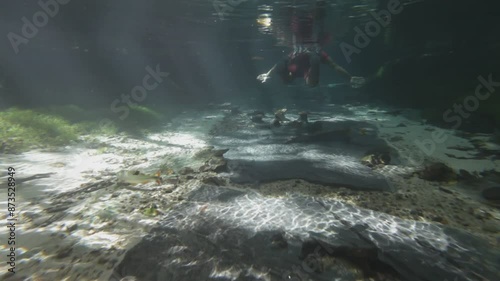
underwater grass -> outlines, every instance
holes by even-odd
[[[118,130],[132,135],[141,136],[149,132],[159,128],[160,125],[164,123],[166,119],[165,115],[161,114],[149,107],[141,106],[135,105],[137,106],[129,106],[129,114],[125,118],[121,119],[114,115],[110,115],[109,112],[107,118],[113,120]]]
[[[11,108],[0,113],[0,139],[2,140],[3,148],[9,152],[13,152],[25,150],[34,146],[64,145],[69,143],[78,139],[78,132],[74,126],[64,119],[60,117],[46,114],[27,109]]]
[[[163,122],[164,116],[149,108],[144,106],[135,106],[130,108],[130,114],[123,120],[117,119],[109,109],[84,109],[74,105],[67,105],[63,106],[52,106],[43,108],[31,109],[25,109],[14,107],[0,112],[0,153],[19,153],[33,148],[42,147],[51,147],[67,145],[79,140],[82,135],[114,135],[120,132],[135,134],[142,134],[149,130],[152,130]],[[100,122],[103,118],[107,118],[113,121],[104,125]]]

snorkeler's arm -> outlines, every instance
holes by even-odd
[[[342,74],[348,78],[351,85],[351,87],[356,88],[362,87],[365,83],[366,82],[365,78],[361,77],[353,76],[347,71],[342,67],[337,64],[325,53],[323,53],[323,57],[324,61],[328,64],[338,72]]]
[[[267,73],[269,75],[271,75],[275,70],[278,64],[277,63],[274,65],[273,66]]]
[[[272,75],[274,71],[275,73],[275,70],[278,64],[277,63],[266,73],[261,74],[256,78],[259,80],[263,83],[271,77],[271,73]]]
[[[333,68],[338,72],[342,74],[348,78],[349,79],[351,79],[353,76],[347,71],[342,67],[334,62],[330,57],[326,57],[326,61],[328,65],[329,65]]]

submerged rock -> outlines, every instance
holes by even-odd
[[[226,184],[226,180],[220,177],[214,176],[209,176],[202,179],[202,182],[206,184],[218,186],[225,186]]]
[[[303,123],[308,123],[308,113],[306,112],[299,112],[299,116],[298,121],[302,122]]]
[[[185,167],[181,169],[180,169],[178,173],[181,175],[186,175],[191,174],[196,172],[191,168],[189,167]]]
[[[500,186],[494,186],[496,187],[491,187],[483,190],[482,193],[483,198],[490,200],[500,201]]]
[[[209,146],[197,152],[194,156],[197,160],[204,160],[204,164],[199,168],[200,173],[201,172],[213,171],[218,173],[227,171],[227,162],[223,155],[230,149],[220,149],[216,150],[213,146]]]
[[[255,115],[251,117],[251,121],[255,123],[261,123],[265,122],[263,120],[264,115],[260,114],[256,115]]]
[[[301,122],[297,120],[293,120],[295,121],[291,121],[288,125],[292,128],[300,128],[302,127],[304,123]]]
[[[357,278],[368,277],[372,277],[385,275],[394,278],[399,277],[397,272],[388,264],[381,260],[377,252],[376,246],[372,245],[355,246],[351,245],[330,245],[324,242],[319,243],[317,240],[312,241],[305,241],[302,245],[301,256],[310,268],[317,273],[323,272],[334,264],[341,265],[343,269],[351,273],[350,275],[357,273]],[[333,264],[328,264],[329,260],[327,257],[333,258]]]
[[[200,167],[200,172],[204,172],[211,171],[219,173],[227,171],[227,161],[222,157],[213,157],[206,161],[205,164]]]
[[[214,146],[208,146],[195,153],[194,157],[197,159],[208,159],[212,157],[221,157],[230,149],[217,149],[219,150],[214,149]]]
[[[258,110],[254,110],[256,111],[253,111],[249,113],[248,112],[248,116],[253,116],[260,115],[265,116],[265,112]]]
[[[288,247],[288,243],[283,235],[283,233],[277,233],[271,237],[272,245],[274,247],[278,249],[283,249]]]
[[[473,181],[477,180],[477,177],[465,170],[461,169],[460,169],[458,174],[458,178],[461,180],[466,181]]]
[[[281,126],[281,122],[280,121],[278,118],[275,118],[272,123],[273,126],[277,127]]]
[[[390,163],[391,159],[389,153],[383,152],[380,152],[376,153],[368,154],[361,159],[361,163],[371,168],[373,168],[379,166],[387,165]]]
[[[192,191],[183,204],[174,205],[156,226],[133,247],[129,249],[119,264],[113,270],[117,277],[136,276],[141,280],[175,280],[179,281],[229,279],[225,278],[214,278],[214,272],[219,275],[230,273],[232,280],[341,280],[406,280],[410,281],[451,280],[464,281],[477,279],[476,271],[487,280],[496,280],[499,273],[497,262],[500,255],[486,240],[467,232],[441,224],[404,220],[330,199],[316,198],[297,194],[287,197],[267,197],[257,193],[208,185]],[[492,232],[498,229],[495,225],[486,225]],[[437,214],[433,219],[445,223]]]
[[[285,108],[283,109],[277,110],[275,113],[275,118],[282,122],[285,121],[290,121],[288,120],[290,119],[286,118],[285,114],[287,111],[287,109]]]
[[[457,179],[457,176],[453,169],[442,163],[439,163],[435,162],[437,163],[432,163],[428,165],[422,170],[417,173],[420,178],[428,181],[432,181],[445,182],[452,181]]]

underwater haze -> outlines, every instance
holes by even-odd
[[[21,0],[0,2],[0,196],[0,280],[153,281],[500,281],[500,11],[499,1],[425,0],[168,0]]]

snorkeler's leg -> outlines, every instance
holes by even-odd
[[[320,59],[319,55],[315,54],[311,54],[309,59],[310,61],[310,67],[306,74],[306,84],[311,87],[313,87],[317,86],[319,82],[320,68]]]
[[[314,13],[315,19],[316,20],[320,22],[320,24],[323,24],[323,21],[326,16],[326,12],[327,4],[325,0],[316,0],[315,5]]]
[[[329,40],[329,35],[326,31],[325,29],[325,25],[326,11],[327,5],[325,0],[316,0],[314,10],[313,16],[314,18],[314,24],[316,39],[317,43],[318,43],[322,46],[324,46]]]
[[[290,84],[293,80],[293,74],[290,72],[289,67],[289,59],[285,59],[283,60],[277,64],[276,69],[277,74],[280,76],[284,84]]]

